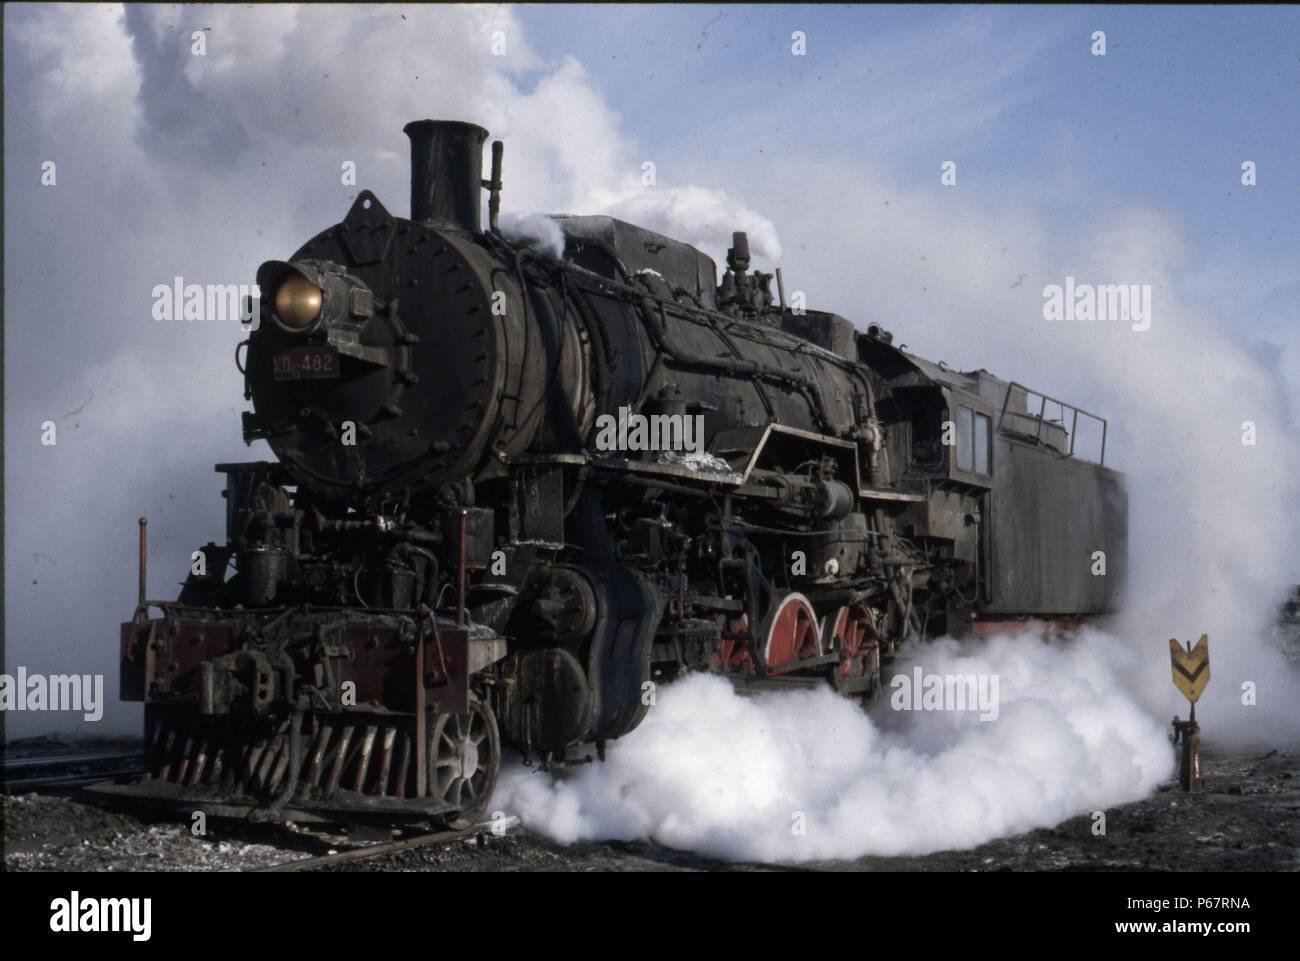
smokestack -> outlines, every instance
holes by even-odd
[[[481,232],[480,197],[482,182],[482,146],[489,133],[477,125],[465,122],[422,120],[409,123],[403,128],[411,143],[411,220],[459,228],[476,234]]]

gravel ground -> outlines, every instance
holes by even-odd
[[[522,829],[506,837],[471,838],[326,868],[335,871],[666,871],[678,870],[1109,871],[1300,871],[1300,744],[1284,750],[1204,755],[1205,793],[1184,797],[1170,784],[1152,797],[1107,811],[1107,835],[1093,836],[1091,817],[1075,817],[1055,827],[987,843],[975,849],[913,857],[868,857],[855,860],[782,865],[726,863],[644,842],[586,842],[565,846]],[[6,798],[2,811],[5,868],[15,871],[246,871],[351,848],[363,842],[340,833],[209,819],[205,837],[192,835],[189,822],[156,818],[103,806],[74,791],[32,794]]]

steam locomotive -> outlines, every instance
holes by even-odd
[[[411,122],[411,218],[396,217],[364,190],[343,219],[256,274],[261,298],[236,357],[254,410],[242,416],[245,441],[266,440],[277,461],[225,464],[226,541],[201,547],[177,600],[148,600],[143,587],[135,616],[121,627],[121,697],[145,703],[147,777],[109,790],[166,805],[271,819],[476,818],[490,800],[505,745],[544,766],[585,762],[642,722],[657,685],[692,671],[714,671],[746,691],[830,685],[850,698],[871,698],[899,647],[913,638],[1004,631],[1031,618],[1067,624],[1115,610],[1125,573],[1127,504],[1122,475],[1104,466],[1104,420],[984,371],[960,372],[906,353],[879,325],[860,331],[840,315],[786,304],[781,275],[752,270],[745,233],[735,233],[720,283],[713,260],[692,246],[607,216],[558,216],[563,256],[499,229],[502,147],[494,142],[490,180],[481,180],[486,130],[466,122]],[[1090,461],[1076,445],[1081,419],[1101,425],[1102,455]],[[489,229],[481,228],[482,188],[489,189]]]

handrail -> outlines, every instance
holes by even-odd
[[[1099,465],[1104,466],[1108,424],[1106,419],[1076,406],[1013,381],[1009,383],[999,418],[998,431],[1006,430],[1003,425],[1013,391],[1018,388],[1027,395],[1035,395],[1041,398],[1040,408],[1037,414],[1013,412],[1016,416],[1035,417],[1037,421],[1037,427],[1034,437],[1035,444],[1041,444],[1046,405],[1049,401],[1057,404],[1062,410],[1062,415],[1067,408],[1073,412],[1072,424],[1069,431],[1070,439],[1069,449],[1065,456],[1070,457],[1075,456],[1075,443],[1079,418],[1080,414],[1102,424],[1102,435]],[[1059,425],[1064,429],[1064,424]]]

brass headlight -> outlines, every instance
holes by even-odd
[[[320,315],[323,297],[320,288],[297,272],[293,272],[286,277],[275,292],[274,305],[275,315],[285,327],[295,330],[302,330],[314,322]]]

